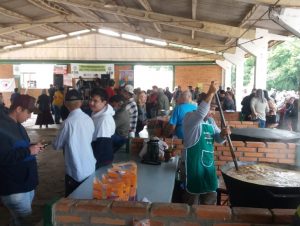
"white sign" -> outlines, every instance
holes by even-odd
[[[110,74],[110,78],[113,79],[114,77],[114,64],[88,64],[80,63],[82,64],[75,63],[73,64],[72,62],[71,67],[71,73],[73,74],[74,78],[78,78],[80,76],[84,78],[95,78],[96,76],[99,78],[101,78],[101,74]]]
[[[13,92],[16,87],[15,85],[15,81],[14,78],[10,78],[12,79],[0,79],[0,92]]]

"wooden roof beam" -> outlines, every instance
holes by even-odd
[[[174,32],[167,32],[165,31],[161,33],[151,30],[142,27],[141,30],[136,30],[128,28],[126,28],[123,26],[117,25],[112,23],[109,27],[105,26],[105,28],[103,25],[103,28],[112,30],[121,33],[129,33],[134,34],[140,36],[144,38],[148,38],[157,40],[158,39],[164,40],[168,42],[174,43],[179,45],[183,45],[196,48],[209,50],[217,52],[223,52],[234,53],[235,51],[235,47],[228,49],[228,46],[225,46],[223,42],[213,41],[209,39],[197,38],[193,39],[188,35],[182,35]]]
[[[34,22],[28,23],[23,23],[16,25],[5,27],[0,28],[0,35],[2,35],[24,30],[36,27],[42,26],[49,23],[62,22],[69,22],[74,20],[74,16],[70,15],[71,16],[56,16],[48,18],[41,19],[39,20],[35,20]],[[78,23],[80,23],[81,18],[75,17]]]
[[[145,10],[149,11],[153,11],[148,1],[149,0],[137,0],[144,8]],[[161,28],[160,24],[156,23],[153,23],[154,28],[158,31],[157,32],[161,33],[162,31],[162,26]]]
[[[251,39],[255,38],[255,30],[249,30],[232,26],[226,25],[203,21],[194,20],[181,17],[177,17],[159,13],[152,12],[131,8],[113,5],[109,5],[99,2],[88,0],[48,0],[50,1],[57,2],[63,4],[70,5],[83,8],[106,13],[116,15],[132,18],[139,20],[153,23],[157,23],[165,25],[189,30],[193,30],[205,33],[212,34],[224,37],[233,37],[240,38],[241,36],[246,39]]]
[[[298,0],[281,0],[275,5],[279,6],[286,7],[300,7],[300,1]],[[245,3],[256,4],[272,6],[273,5],[278,1],[274,0],[237,0],[235,1],[247,2]]]
[[[59,5],[48,1],[46,0],[26,0],[29,2],[39,8],[58,15],[68,15],[69,13],[68,11]]]
[[[197,14],[197,4],[198,0],[192,0],[192,19],[195,20],[196,20]],[[195,30],[192,30],[192,39],[196,38],[195,37]]]

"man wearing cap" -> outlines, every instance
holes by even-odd
[[[127,102],[126,109],[129,112],[130,116],[130,126],[129,135],[130,137],[134,137],[135,136],[136,126],[137,126],[138,112],[137,105],[133,97],[134,97],[134,89],[132,85],[128,84],[125,87],[123,92],[122,93]]]
[[[113,108],[115,112],[115,114],[113,117],[116,125],[116,129],[115,133],[112,137],[113,147],[113,151],[114,153],[122,147],[126,142],[128,138],[128,134],[130,126],[129,118],[130,120],[129,112],[124,108],[126,107],[124,98],[120,95],[115,95],[110,98],[110,104]]]
[[[15,98],[9,110],[8,114],[3,114],[0,119],[0,170],[0,197],[3,203],[9,210],[12,216],[12,225],[31,225],[29,218],[32,211],[31,206],[35,190],[38,184],[38,175],[36,158],[35,156],[44,149],[42,143],[30,144],[30,140],[25,129],[21,124],[29,118],[35,107],[35,98],[28,95],[18,95]]]
[[[63,149],[64,153],[65,165],[65,195],[66,197],[71,193],[88,177],[95,171],[95,165],[96,161],[94,157],[92,148],[91,144],[95,128],[92,119],[80,109],[82,103],[82,99],[81,95],[77,90],[73,89],[73,90],[68,91],[65,97],[65,105],[70,112],[66,120],[63,122],[59,132],[56,137],[53,143],[54,150]]]

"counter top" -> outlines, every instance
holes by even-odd
[[[173,158],[168,162],[162,162],[161,165],[154,165],[142,164],[137,156],[131,156],[126,153],[116,153],[114,161],[115,163],[119,162],[123,162],[132,160],[136,162],[137,164],[138,179],[137,184],[137,200],[141,202],[143,198],[147,198],[151,202],[161,202],[170,203],[172,199],[172,195],[173,191],[176,173],[178,161],[178,157]],[[112,166],[110,165],[100,168],[83,182],[79,187],[68,196],[68,198],[77,199],[93,199],[93,180],[95,176],[99,177],[108,171],[106,170]]]

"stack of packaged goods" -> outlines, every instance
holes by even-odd
[[[127,201],[132,201],[136,200],[137,180],[137,166],[135,162],[130,161],[130,162],[114,164],[112,168],[108,169],[107,173],[103,175],[101,179],[97,178],[94,179],[93,197],[96,199],[109,199]]]

